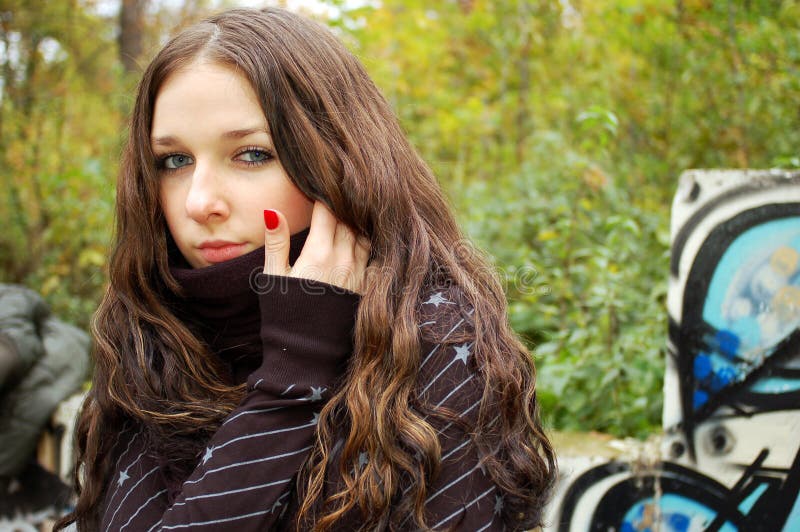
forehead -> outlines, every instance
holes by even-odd
[[[214,129],[221,128],[240,129],[244,121],[250,125],[255,123],[266,128],[266,120],[255,92],[247,79],[233,68],[216,63],[204,62],[194,62],[175,71],[164,81],[157,93],[153,112],[152,133],[153,137],[175,134],[179,130]]]

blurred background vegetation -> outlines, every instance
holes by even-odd
[[[644,436],[659,427],[666,320],[665,302],[669,236],[669,207],[680,171],[694,167],[800,167],[800,2],[791,0],[380,0],[287,1],[275,2],[311,14],[329,25],[362,60],[393,105],[415,146],[435,170],[470,238],[492,256],[508,290],[510,321],[535,352],[540,378],[540,399],[549,425],[563,429],[600,430],[619,435]],[[135,85],[146,63],[171,32],[211,12],[241,2],[161,0],[0,0],[0,203],[4,215],[0,243],[0,282],[22,283],[44,294],[57,314],[85,328],[102,293],[112,228],[115,175]]]

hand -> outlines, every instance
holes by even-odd
[[[337,220],[331,211],[321,201],[316,201],[313,208],[309,234],[300,255],[293,266],[289,266],[290,233],[288,224],[281,211],[273,210],[278,216],[278,225],[274,229],[265,231],[265,257],[264,274],[280,275],[314,280],[341,287],[359,294],[363,293],[366,268],[370,253],[370,243],[366,237],[356,235],[349,227]]]

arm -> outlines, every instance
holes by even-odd
[[[134,437],[132,448],[121,455],[110,489],[102,530],[157,530],[209,529],[266,530],[277,520],[287,501],[291,481],[312,447],[318,410],[341,372],[352,349],[351,337],[360,296],[327,284],[289,277],[270,276],[275,282],[271,290],[259,296],[262,319],[263,364],[248,379],[246,396],[240,405],[229,415],[209,442],[197,467],[178,492],[169,497],[165,486],[158,482],[158,468]]]

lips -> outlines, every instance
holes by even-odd
[[[243,254],[246,247],[246,243],[237,243],[225,241],[213,241],[209,242],[205,242],[199,246],[199,250],[202,257],[209,263],[215,263],[227,261],[237,257]]]

